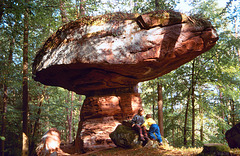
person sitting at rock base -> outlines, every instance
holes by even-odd
[[[151,114],[147,114],[146,116],[146,120],[143,124],[142,126],[145,127],[148,125],[150,127],[148,133],[151,140],[156,140],[156,138],[157,136],[157,140],[159,143],[159,145],[162,145],[162,140],[159,127],[156,123],[152,118]],[[156,137],[154,136],[156,135]],[[154,134],[155,132],[155,135]]]
[[[141,125],[144,123],[144,111],[141,107],[138,111],[138,115],[137,113],[132,119],[132,126],[139,134],[141,142],[142,141],[148,141],[149,139],[146,129],[146,127]]]

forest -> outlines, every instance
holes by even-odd
[[[50,35],[57,31],[63,24],[70,22],[85,16],[93,16],[116,12],[137,13],[143,13],[155,10],[175,10],[190,15],[198,15],[211,21],[219,36],[217,43],[212,49],[169,73],[153,80],[138,83],[138,90],[141,95],[143,107],[146,113],[151,113],[157,121],[159,117],[159,96],[162,96],[163,127],[164,131],[163,136],[168,139],[169,143],[175,147],[200,147],[205,143],[220,143],[227,144],[225,137],[225,132],[240,121],[240,115],[240,38],[240,1],[236,0],[217,1],[212,0],[112,0],[4,0],[0,2],[0,102],[1,120],[0,147],[1,155],[18,155],[22,152],[23,140],[22,132],[26,133],[29,139],[29,155],[34,155],[35,149],[43,134],[51,127],[56,127],[61,133],[62,142],[67,143],[72,143],[76,136],[78,128],[78,123],[80,119],[80,112],[85,96],[67,90],[60,87],[47,86],[33,80],[32,75],[32,67],[33,61],[39,48],[41,48]]]

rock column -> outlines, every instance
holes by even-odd
[[[80,136],[83,143],[83,147],[84,151],[88,151],[106,147],[113,146],[112,142],[109,136],[110,133],[114,131],[117,126],[124,120],[131,119],[137,112],[139,108],[142,108],[142,102],[139,93],[129,92],[127,93],[113,93],[116,95],[103,95],[87,96],[83,104],[81,114],[81,128],[82,128]]]

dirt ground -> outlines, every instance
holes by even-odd
[[[69,153],[63,153],[63,156],[67,155],[76,156],[151,156],[155,155],[174,156],[178,156],[182,155],[186,156],[189,155],[193,156],[198,154],[201,153],[202,149],[203,148],[198,148],[184,149],[186,150],[180,149],[176,149],[172,147],[166,146],[160,146],[157,148],[145,148],[145,147],[133,149],[126,149],[118,147],[114,147],[110,148],[96,150],[94,151],[90,151],[86,153],[82,154],[76,154],[78,153],[72,154],[68,154],[73,152],[69,148],[67,152],[66,150],[64,151]]]

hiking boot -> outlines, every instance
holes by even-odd
[[[162,142],[157,144],[160,146],[164,145],[163,144]]]
[[[140,136],[140,140],[142,141],[146,141],[145,140],[143,136]]]
[[[146,136],[143,138],[147,141],[151,140],[150,139],[148,136]]]

